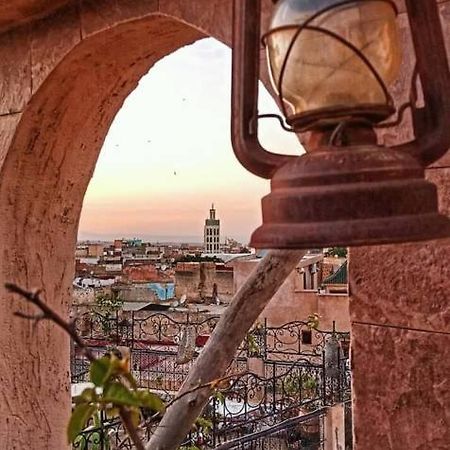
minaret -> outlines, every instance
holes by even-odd
[[[204,233],[204,252],[207,254],[215,254],[220,252],[220,220],[216,219],[216,211],[213,204],[212,204],[209,218],[205,220]]]

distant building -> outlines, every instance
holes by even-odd
[[[225,242],[221,247],[221,252],[225,254],[240,254],[251,253],[249,249],[245,246],[239,242],[232,238],[228,237],[225,238]]]
[[[204,233],[204,252],[207,254],[214,254],[220,252],[220,220],[216,218],[216,211],[213,203],[210,210],[210,214],[209,218],[205,220]]]
[[[274,295],[257,320],[262,324],[266,319],[269,326],[277,327],[287,323],[299,321],[306,322],[312,317],[317,316],[319,330],[333,330],[333,321],[337,330],[345,332],[350,330],[349,300],[347,280],[347,265],[345,261],[330,275],[323,277],[325,273],[330,273],[330,264],[337,265],[336,258],[327,258],[320,254],[308,253],[301,260],[285,281],[280,289]],[[237,292],[246,281],[249,275],[261,262],[262,258],[248,255],[227,263],[228,266],[233,268],[233,292]],[[312,333],[302,329],[300,337],[305,345],[307,339],[320,340],[320,333]]]
[[[87,246],[88,257],[99,257],[103,256],[105,245],[100,243],[88,243]]]
[[[233,295],[233,268],[229,267],[222,263],[206,262],[180,262],[176,264],[175,275],[175,296],[178,300],[184,295],[187,299],[188,303],[192,302],[197,303],[216,303],[218,300],[221,303],[228,303],[231,299]]]

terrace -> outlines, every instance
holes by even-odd
[[[311,328],[311,323],[296,321],[276,327],[267,326],[267,322],[258,324],[249,332],[228,369],[226,381],[220,384],[204,410],[202,417],[211,422],[210,430],[201,429],[186,436],[186,445],[195,445],[202,449],[223,448],[269,448],[273,449],[298,448],[315,450],[331,448],[331,437],[326,431],[332,410],[338,405],[341,409],[339,432],[345,442],[345,449],[351,448],[352,439],[349,431],[350,371],[348,356],[349,333]],[[174,397],[219,320],[219,316],[206,317],[200,314],[170,315],[159,313],[139,317],[133,312],[118,312],[107,317],[91,311],[76,319],[78,331],[95,354],[102,354],[112,347],[126,348],[131,357],[131,370],[140,387],[153,389],[169,400]],[[97,424],[92,424],[74,441],[73,448],[89,449],[100,448],[120,449],[133,447],[119,419],[109,419],[102,415]],[[73,390],[80,382],[83,387],[89,379],[88,362],[74,346],[71,361]],[[150,423],[141,428],[141,433],[150,435],[154,425]],[[270,443],[270,447],[262,447],[262,441]]]

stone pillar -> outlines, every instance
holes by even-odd
[[[340,403],[328,408],[328,410],[324,419],[324,450],[345,450],[345,413],[344,404]]]
[[[450,239],[410,244],[355,248],[350,250],[350,316],[352,324],[351,360],[352,364],[354,441],[356,450],[403,450],[448,449],[450,441],[450,263]],[[398,2],[401,13],[398,20],[402,36],[403,59],[401,75],[391,88],[397,104],[403,104],[409,97],[411,75],[415,60],[408,22],[402,2]],[[441,212],[450,214],[450,151],[427,172],[427,178],[437,184]],[[406,116],[401,126],[382,133],[381,142],[391,146],[414,138],[410,118]],[[439,1],[444,32],[448,45],[450,41],[450,1]]]
[[[401,450],[447,449],[450,442],[450,361],[450,239],[420,243],[352,249],[350,255],[350,285],[351,291],[350,310],[352,325],[351,361],[353,370],[354,439],[356,450],[388,449]],[[428,169],[427,177],[436,183],[439,189],[441,211],[448,214],[450,210],[450,167]]]
[[[18,142],[16,155],[9,152],[17,140],[17,130],[24,118],[24,112],[32,94],[31,74],[33,70],[30,46],[32,39],[38,51],[38,32],[32,33],[31,27],[25,26],[0,36],[0,224],[0,343],[0,449],[68,449],[66,429],[70,411],[69,340],[66,334],[47,320],[36,325],[31,321],[13,316],[18,311],[31,315],[40,313],[18,296],[5,292],[4,283],[13,282],[28,290],[43,288],[42,297],[60,315],[67,318],[74,267],[73,252],[76,236],[77,223],[70,214],[72,204],[60,202],[59,193],[64,192],[66,186],[60,185],[53,190],[46,173],[36,161],[48,159],[40,151],[42,147],[34,147],[23,140]],[[47,160],[46,167],[57,175],[56,167]],[[52,55],[58,53],[54,45]],[[37,77],[34,88],[40,83]],[[55,21],[52,28],[58,28]]]

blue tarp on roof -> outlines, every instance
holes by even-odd
[[[174,298],[175,294],[175,284],[173,283],[147,283],[146,286],[152,290],[157,296],[160,301],[170,300],[170,299]]]

